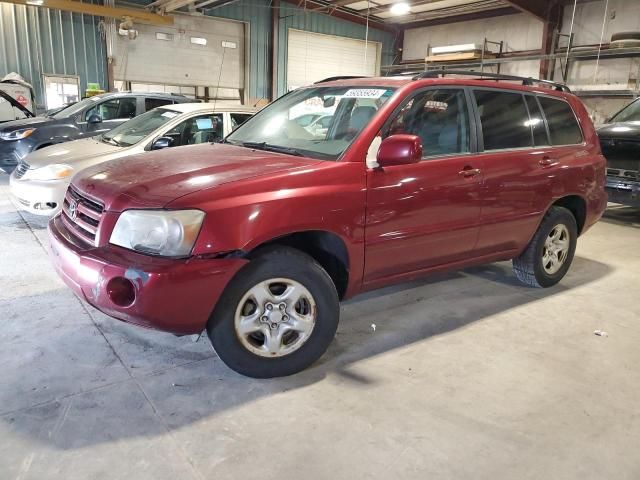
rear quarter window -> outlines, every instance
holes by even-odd
[[[582,143],[583,139],[582,133],[573,110],[567,102],[560,100],[547,97],[539,96],[538,99],[542,108],[547,121],[552,146],[553,145],[573,145]]]

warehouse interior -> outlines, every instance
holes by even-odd
[[[640,119],[615,120],[640,95],[640,1],[631,0],[0,0],[0,161],[14,162],[0,172],[0,399],[0,479],[138,479],[388,479],[510,479],[514,478],[637,479],[639,474],[640,417],[636,406],[640,388],[640,307]],[[124,122],[103,127],[103,136],[153,112],[155,95],[160,105],[175,104],[170,115],[218,115],[202,135],[162,152],[130,151],[138,165],[148,155],[175,163],[172,180],[194,173],[193,142],[224,149],[241,148],[217,144],[255,113],[254,121],[304,88],[315,88],[328,78],[363,79],[360,89],[377,87],[371,77],[402,85],[423,75],[447,70],[471,72],[483,79],[515,80],[519,89],[529,87],[528,78],[545,80],[584,107],[590,128],[599,134],[607,162],[605,211],[578,239],[572,266],[560,282],[548,288],[529,288],[516,281],[510,259],[450,269],[345,296],[339,305],[340,324],[326,353],[309,367],[292,375],[263,379],[242,375],[222,361],[204,334],[172,334],[121,321],[73,290],[54,265],[50,230],[70,204],[68,192],[56,218],[24,210],[13,184],[47,154],[57,166],[75,143],[95,141],[82,136],[42,142],[29,153],[3,153],[10,142],[36,139],[37,119],[51,118],[102,95],[138,95],[138,105]],[[116,199],[155,206],[154,178]],[[225,202],[262,201],[257,180]],[[257,209],[245,224],[240,217],[219,224],[232,233],[248,231]],[[216,171],[185,181],[206,183],[214,177],[237,180],[237,171]],[[114,173],[94,166],[81,185],[89,186]],[[223,254],[206,258],[231,262],[249,251],[225,248]],[[372,225],[403,213],[400,207],[385,205]],[[625,144],[625,162],[614,164],[606,149]],[[319,114],[304,128],[331,132]],[[95,151],[126,169],[126,157]],[[303,225],[294,207],[279,216]],[[540,193],[540,185],[531,183],[524,195],[528,199]],[[25,138],[2,132],[16,122]],[[370,219],[364,211],[352,227],[355,232]],[[130,173],[119,179],[122,186],[138,180]],[[325,223],[338,207],[327,201]],[[272,203],[295,190],[282,187]],[[495,203],[522,201],[504,194]],[[179,306],[179,292],[163,300]],[[162,195],[179,190],[176,179]],[[223,203],[217,196],[203,205]],[[313,191],[312,181],[299,189]],[[406,175],[397,185],[416,179]]]

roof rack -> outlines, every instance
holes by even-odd
[[[341,80],[346,80],[364,78],[368,78],[364,76],[332,76],[334,77],[329,77],[313,83],[316,84],[334,81]]]
[[[486,72],[481,72],[461,70],[453,70],[445,69],[435,70],[435,69],[420,73],[420,74],[413,77],[413,80],[432,78],[438,78],[439,76],[452,75],[464,75],[490,79],[503,80],[522,81],[523,85],[531,86],[535,83],[552,86],[556,90],[571,93],[571,90],[565,84],[548,80],[543,80],[534,78]]]

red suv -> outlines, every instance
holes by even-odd
[[[219,144],[206,144],[152,152],[106,163],[81,172],[70,185],[62,212],[48,224],[52,259],[61,277],[75,292],[106,314],[130,323],[183,335],[206,331],[217,354],[231,368],[250,377],[271,377],[291,374],[306,368],[323,354],[335,335],[339,318],[339,301],[361,292],[440,271],[512,259],[516,277],[531,287],[550,287],[562,279],[572,262],[577,238],[600,218],[606,205],[605,164],[594,128],[582,103],[563,86],[515,77],[472,78],[440,72],[409,78],[334,78],[289,93],[258,113]],[[323,128],[308,119],[330,116]]]

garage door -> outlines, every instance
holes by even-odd
[[[134,28],[139,32],[137,38],[131,40],[128,36],[118,35],[114,50],[115,57],[114,74],[115,80],[130,82],[130,84],[150,84],[174,86],[203,87],[210,87],[210,95],[215,97],[215,87],[219,85],[223,90],[232,89],[238,91],[245,87],[245,24],[241,22],[229,21],[181,15],[175,15],[175,24],[169,27],[136,24]]]
[[[310,84],[327,77],[345,75],[355,75],[372,76],[379,75],[380,67],[381,46],[379,42],[368,42],[344,37],[307,32],[293,29],[288,29],[287,81],[288,89]]]

